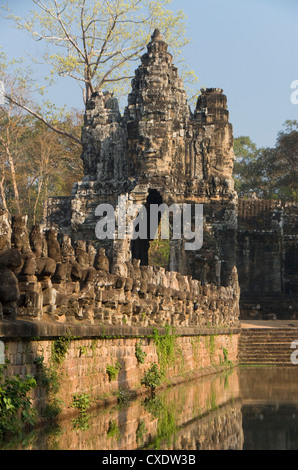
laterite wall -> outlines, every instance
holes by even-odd
[[[68,327],[49,324],[18,323],[13,325],[8,323],[0,327],[0,339],[5,345],[5,358],[9,360],[8,374],[33,375],[40,373],[40,367],[36,363],[42,356],[45,371],[56,370],[61,389],[54,395],[63,401],[64,405],[63,413],[70,411],[73,395],[87,393],[95,406],[103,401],[110,402],[116,400],[120,391],[127,391],[137,394],[143,393],[146,389],[141,384],[141,379],[152,363],[166,362],[166,376],[163,385],[168,385],[182,382],[227,368],[231,364],[224,360],[228,353],[228,360],[236,365],[238,361],[238,350],[239,330],[224,329],[220,330],[212,329],[206,330],[187,329],[175,331],[176,339],[168,336],[166,341],[172,343],[172,354],[167,359],[164,355],[158,356],[159,350],[153,338],[153,329],[147,328],[113,327],[104,329],[88,327]],[[34,403],[41,409],[55,396],[44,387],[40,385],[34,392]],[[55,348],[61,338],[66,338],[64,354],[59,357],[60,363],[53,362]],[[110,381],[107,371],[107,365],[115,366],[117,362],[122,366],[115,380]],[[141,345],[141,350],[147,354],[143,364],[138,362],[135,352],[137,343]],[[159,329],[159,338],[166,333],[164,329]]]

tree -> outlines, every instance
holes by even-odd
[[[234,151],[236,158],[234,169],[235,188],[240,196],[244,197],[251,196],[254,192],[259,198],[274,199],[278,199],[284,201],[297,201],[298,197],[297,179],[298,143],[298,125],[297,121],[286,121],[284,125],[285,130],[279,132],[277,138],[275,148],[259,148],[253,143],[249,137],[242,136],[235,139],[234,146]]]
[[[9,102],[6,109],[0,108],[0,127],[1,131],[0,136],[0,157],[2,173],[1,178],[1,190],[3,205],[7,210],[7,199],[4,187],[5,181],[9,180],[11,185],[14,198],[14,208],[17,214],[21,214],[20,199],[18,185],[18,175],[16,169],[21,154],[28,130],[28,121],[20,109],[15,110],[11,102]]]
[[[182,11],[174,12],[166,8],[173,0],[162,0],[158,1],[148,0],[31,0],[36,7],[25,19],[14,15],[6,6],[7,18],[13,20],[17,27],[30,33],[34,40],[46,43],[49,47],[42,56],[43,61],[51,67],[51,78],[58,76],[71,78],[81,85],[85,105],[93,93],[105,87],[115,89],[128,81],[132,76],[132,72],[135,62],[144,50],[154,29],[158,27],[168,42],[173,46],[174,54],[179,55],[182,46],[188,42],[184,35],[184,15]],[[32,111],[22,100],[18,104],[28,112]],[[35,117],[43,120],[43,115],[35,112]],[[7,94],[8,99],[12,98]]]
[[[7,101],[0,109],[0,195],[3,208],[13,214],[27,214],[29,218],[29,224],[40,222],[42,218],[42,205],[49,195],[65,195],[70,193],[73,183],[82,174],[81,147],[71,140],[64,134],[59,134],[41,121],[30,114],[26,113],[18,106],[14,105],[11,101]],[[82,115],[75,111],[71,111],[67,117],[55,116],[48,122],[53,126],[57,125],[68,133],[80,135]],[[12,97],[25,96],[28,101],[28,83],[19,77],[13,79],[6,74],[6,84]]]
[[[284,123],[285,130],[279,132],[276,145],[277,156],[279,173],[278,178],[278,184],[280,196],[285,199],[298,201],[298,121],[295,120],[291,121],[289,120]]]
[[[9,107],[18,108],[21,113],[24,112],[29,114],[40,121],[58,134],[72,140],[75,144],[81,148],[81,139],[80,132],[71,132],[60,124],[69,120],[69,114],[64,107],[59,109],[50,101],[44,99],[45,92],[44,87],[40,86],[33,77],[34,73],[32,68],[24,64],[24,59],[14,59],[9,61],[5,53],[1,51],[0,56],[0,76],[1,82],[5,86],[0,91],[0,97],[4,98],[4,104],[0,103],[0,109]],[[41,104],[37,106],[36,99],[37,93],[42,100]]]
[[[30,141],[23,156],[23,160],[28,174],[27,181],[31,183],[29,188],[22,190],[27,192],[27,202],[29,221],[34,224],[42,219],[43,211],[43,205],[49,196],[53,195],[68,196],[71,192],[73,183],[83,176],[82,168],[81,153],[80,149],[67,138],[59,135],[42,123],[35,119],[34,124],[31,129]],[[65,129],[67,125],[70,130],[81,127],[80,123],[82,118],[81,114],[73,111],[69,124],[61,123]]]
[[[261,151],[251,139],[247,136],[242,136],[234,139],[234,151],[236,158],[234,166],[234,172],[235,188],[239,195],[243,196],[258,191],[260,174],[257,161]]]

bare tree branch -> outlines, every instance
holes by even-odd
[[[17,101],[10,96],[6,94],[5,93],[5,98],[10,102],[26,111],[38,119],[46,125],[52,130],[59,134],[67,137],[81,146],[82,144],[81,139],[80,139],[73,135],[56,127],[49,122],[43,117],[40,114],[18,101]]]

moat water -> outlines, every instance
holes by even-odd
[[[244,368],[239,367],[218,375],[210,376],[159,392],[153,397],[140,397],[132,402],[126,403],[125,398],[121,404],[94,411],[75,419],[71,419],[27,435],[21,442],[8,442],[3,449],[24,450],[108,450],[112,451],[153,450],[197,451],[202,450],[298,450],[298,376],[296,368],[270,368],[266,367]]]

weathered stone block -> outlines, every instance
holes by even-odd
[[[18,301],[20,297],[19,287],[17,278],[11,270],[4,265],[0,265],[0,302],[3,304],[10,302]]]

